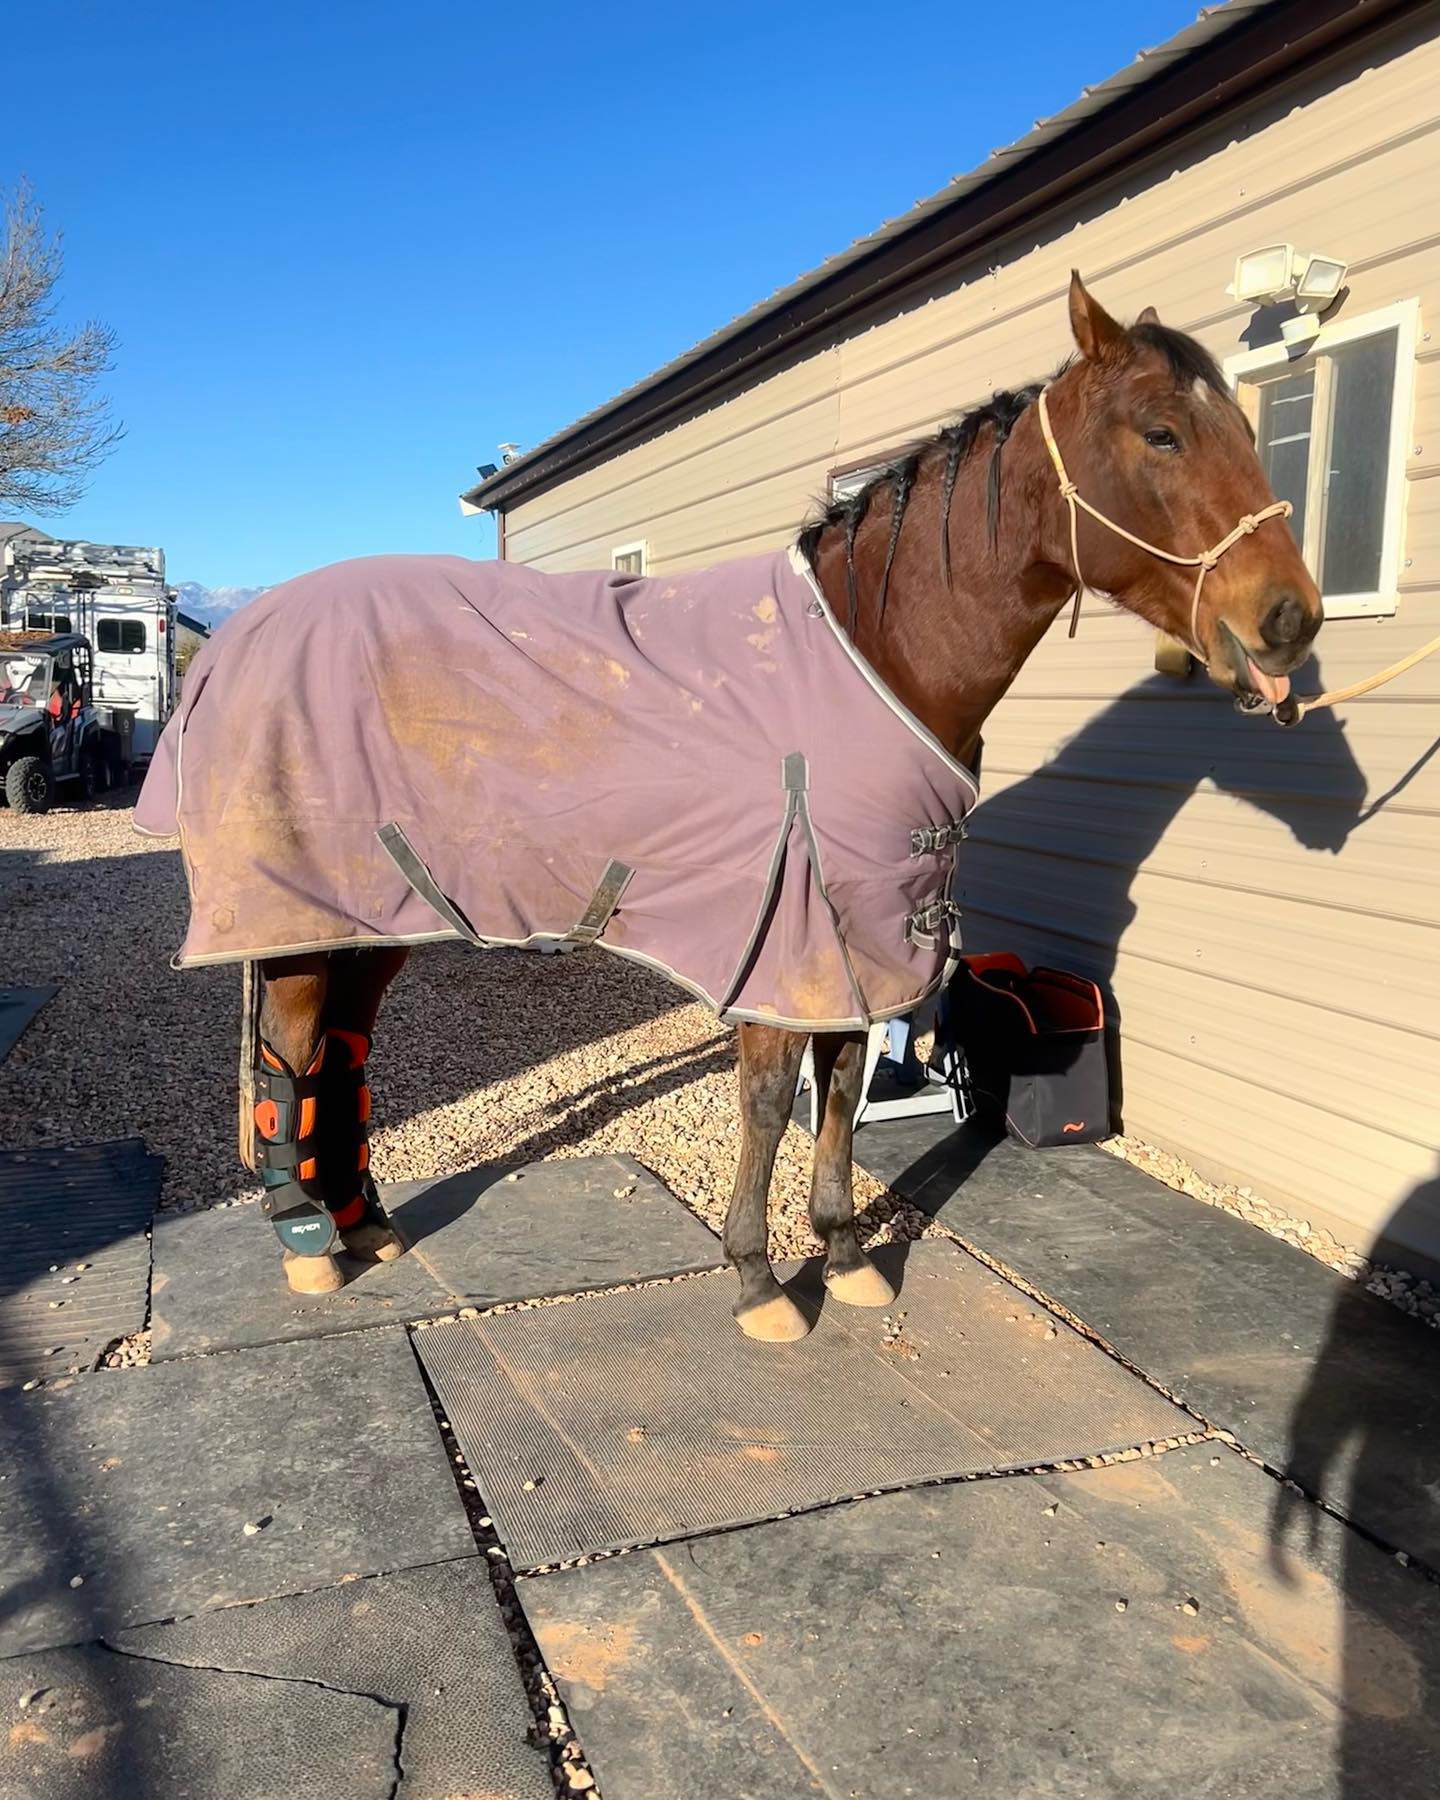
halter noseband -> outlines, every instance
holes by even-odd
[[[1069,476],[1049,422],[1045,389],[1036,400],[1042,434],[1059,482],[1060,492],[1068,510],[1073,570],[1076,583],[1074,605],[1068,635],[1073,638],[1077,629],[1081,600],[1085,585],[1079,562],[1077,509],[1081,509],[1110,531],[1153,556],[1175,565],[1196,567],[1197,573],[1191,606],[1189,647],[1202,663],[1209,664],[1197,634],[1199,604],[1205,576],[1227,550],[1271,518],[1292,516],[1291,502],[1278,500],[1257,513],[1244,515],[1234,528],[1214,546],[1195,555],[1177,555],[1146,541],[1122,527],[1084,499]]]

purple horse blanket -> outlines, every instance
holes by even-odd
[[[145,834],[179,837],[192,900],[180,966],[457,937],[488,946],[589,941],[662,970],[725,1016],[801,1029],[854,1028],[909,1011],[938,988],[951,947],[953,851],[978,792],[974,777],[890,694],[840,630],[806,563],[794,548],[673,576],[542,573],[521,565],[438,556],[380,557],[335,565],[282,584],[235,616],[195,658],[142,789],[135,823]]]

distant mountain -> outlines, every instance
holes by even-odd
[[[197,582],[189,581],[176,584],[179,610],[213,628],[221,624],[237,610],[268,591],[268,586],[243,587],[233,586],[207,587]]]

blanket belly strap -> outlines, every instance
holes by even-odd
[[[492,947],[492,941],[477,933],[461,909],[441,889],[398,823],[391,821],[377,830],[377,840],[410,886],[446,924],[471,943],[481,948]],[[604,931],[635,872],[633,866],[611,858],[578,921],[567,933],[559,934],[559,941],[583,945],[593,943]]]
[[[567,935],[567,940],[580,944],[591,943],[604,931],[634,873],[634,867],[613,859],[607,863],[604,873],[580,919]]]

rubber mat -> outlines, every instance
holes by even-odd
[[[364,1575],[476,1554],[474,1543],[407,1337],[399,1331],[83,1376],[0,1398],[0,1655],[73,1644],[128,1626],[308,1589]]]
[[[1279,1529],[1280,1483],[1214,1442],[1104,1469],[914,1490],[520,1581],[519,1595],[607,1800],[791,1800],[799,1794],[874,1800],[944,1796],[980,1800],[1433,1800],[1440,1754],[1440,1643],[1433,1585],[1299,1498]]]
[[[901,1330],[891,1339],[881,1314],[824,1303],[813,1334],[795,1345],[760,1345],[742,1337],[731,1318],[734,1277],[724,1275],[431,1327],[415,1341],[514,1563],[529,1568],[600,1550],[660,1542],[856,1495],[948,1476],[1017,1468],[1131,1446],[1191,1430],[1191,1419],[957,1248],[939,1242],[886,1247],[875,1259],[902,1290],[892,1312]],[[792,1290],[819,1306],[818,1264],[807,1266]]]
[[[109,1343],[144,1326],[150,1270],[150,1230],[164,1165],[137,1139],[56,1149],[0,1153],[0,1229],[4,1230],[6,1253],[0,1264],[0,1387],[90,1367]]]
[[[115,1653],[107,1647],[91,1645],[0,1661],[0,1705],[9,1728],[0,1738],[0,1793],[8,1800],[229,1800],[303,1794],[306,1800],[387,1800],[397,1792],[394,1751],[398,1713],[370,1695],[288,1680],[261,1680],[228,1668],[182,1666]]]
[[[40,1010],[59,989],[53,985],[44,986],[0,988],[0,1061],[4,1060]]]
[[[1035,1152],[936,1120],[914,1119],[867,1126],[858,1139],[859,1158],[872,1174],[1075,1314],[1132,1366],[1142,1369],[1183,1402],[1382,1541],[1440,1568],[1440,1510],[1435,1486],[1440,1425],[1440,1336],[1318,1261],[1222,1209],[1174,1191],[1138,1169],[1090,1146]],[[1424,1189],[1391,1225],[1427,1204]]]
[[[152,1353],[156,1360],[331,1334],[436,1316],[459,1305],[487,1306],[718,1266],[722,1256],[717,1238],[653,1176],[630,1157],[608,1156],[554,1159],[516,1169],[491,1165],[439,1180],[386,1187],[383,1198],[412,1249],[396,1262],[361,1264],[342,1257],[348,1283],[336,1294],[308,1298],[291,1293],[282,1276],[278,1242],[256,1206],[229,1207],[158,1221],[152,1311]]]
[[[365,1695],[389,1709],[395,1759],[402,1773],[395,1800],[443,1800],[450,1796],[486,1796],[488,1800],[555,1800],[546,1754],[530,1740],[535,1725],[488,1573],[474,1558],[349,1584],[118,1635],[112,1647],[126,1655],[241,1672],[253,1682],[316,1683],[333,1692]],[[190,1800],[227,1800],[259,1790],[242,1782],[229,1785],[214,1775],[183,1790]],[[297,1767],[281,1793],[312,1795],[311,1776]],[[358,1777],[350,1795],[366,1794],[357,1758],[347,1758]]]

